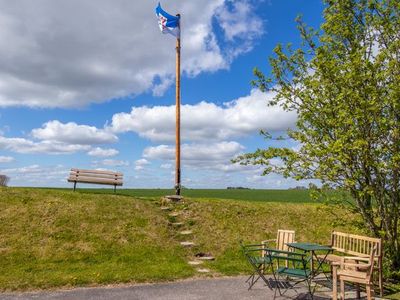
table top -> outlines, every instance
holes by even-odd
[[[287,246],[297,249],[305,251],[332,251],[333,249],[329,246],[320,245],[315,243],[303,243],[297,242],[295,243],[287,243]]]

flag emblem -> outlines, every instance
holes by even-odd
[[[160,3],[159,3],[155,11],[157,16],[160,29],[162,33],[169,33],[179,38],[180,34],[180,30],[179,25],[180,17],[178,16],[173,16],[164,11],[161,7]]]

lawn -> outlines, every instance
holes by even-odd
[[[194,198],[221,199],[227,199],[249,201],[278,202],[303,203],[310,203],[314,201],[310,197],[308,190],[283,190],[239,189],[183,189],[181,194],[185,197]],[[148,198],[161,197],[167,195],[172,195],[176,192],[171,189],[117,189],[117,194],[143,198],[143,197]],[[101,193],[108,194],[112,193],[112,189],[87,189],[83,188],[78,190],[78,192],[85,193]]]
[[[163,190],[147,190],[147,194],[136,190],[121,190],[114,196],[112,191],[102,190],[73,192],[69,190],[51,189],[3,188],[0,192],[0,290],[26,290],[44,288],[96,285],[129,282],[153,282],[166,281],[195,276],[209,276],[197,274],[195,268],[186,263],[198,252],[211,253],[216,259],[205,266],[210,269],[212,276],[246,274],[249,268],[240,252],[238,241],[255,242],[274,237],[278,228],[296,230],[297,240],[327,243],[333,228],[360,232],[358,218],[338,207],[328,207],[322,204],[313,203],[302,194],[296,198],[296,191],[286,191],[280,197],[278,191],[235,190],[231,191],[213,190],[185,190],[185,202],[175,206],[174,210],[181,214],[176,217],[168,216],[168,212],[160,209],[160,195],[165,195]],[[191,230],[196,247],[185,249],[180,246],[180,242],[186,239],[169,222],[184,222],[183,228]],[[188,196],[190,191],[199,198]],[[226,191],[228,199],[221,199]]]

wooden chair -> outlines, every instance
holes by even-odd
[[[367,299],[370,300],[372,299],[373,289],[373,279],[374,261],[377,250],[375,246],[371,251],[370,258],[360,257],[342,257],[340,263],[333,263],[333,295],[332,299],[337,300],[337,281],[340,280],[340,287],[341,299],[344,300],[345,298],[345,281],[355,283],[357,288],[357,298],[360,299],[360,292],[359,285],[362,284],[366,285],[366,289]],[[364,264],[359,262],[364,261]]]
[[[264,247],[262,248],[274,248],[281,251],[290,251],[289,246],[288,248],[287,243],[294,243],[295,241],[295,231],[291,230],[286,230],[278,229],[277,235],[277,239],[273,239],[265,240],[261,242]],[[265,257],[265,251],[263,250],[261,255]],[[287,268],[288,266],[288,262],[286,261],[285,263]],[[271,244],[274,244],[274,247],[271,247]]]

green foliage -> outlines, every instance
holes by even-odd
[[[254,72],[257,79],[252,83],[263,91],[274,91],[276,96],[269,105],[281,105],[285,110],[298,112],[297,128],[289,131],[288,136],[299,143],[301,147],[298,151],[288,148],[271,147],[238,157],[235,161],[239,161],[244,164],[259,164],[265,166],[264,174],[277,173],[297,179],[318,179],[327,187],[348,190],[355,201],[357,209],[371,233],[385,238],[387,247],[386,252],[390,258],[392,269],[400,268],[400,242],[399,235],[400,197],[400,0],[348,0],[326,1],[324,15],[325,21],[319,30],[307,27],[301,18],[297,18],[298,28],[303,41],[303,48],[293,49],[291,45],[276,45],[275,56],[269,59],[273,74],[269,78],[256,68]],[[276,164],[276,158],[280,158],[280,163]]]

